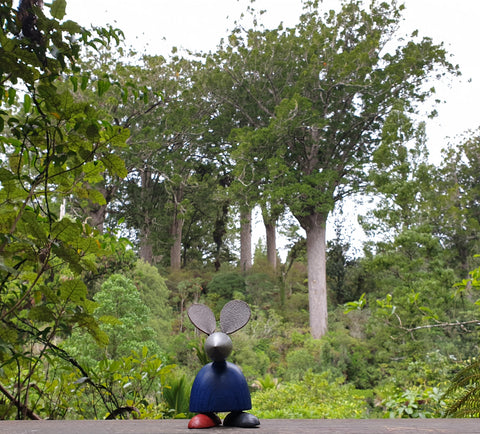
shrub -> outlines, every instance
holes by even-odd
[[[224,303],[234,298],[233,296],[236,291],[240,294],[245,294],[246,290],[246,286],[245,279],[241,274],[234,272],[229,272],[227,273],[223,273],[215,274],[212,279],[208,284],[207,289],[209,295],[214,294],[219,297],[225,300]],[[211,308],[215,313],[215,309]],[[220,308],[224,306],[222,305]]]
[[[301,419],[318,418],[366,418],[369,413],[368,401],[371,397],[371,393],[364,391],[357,390],[351,385],[343,384],[344,378],[339,378],[333,381],[328,380],[329,373],[316,374],[309,372],[301,382],[284,382],[277,388],[269,388],[265,390],[257,391],[252,394],[252,402],[255,413],[260,419],[283,418]]]
[[[441,417],[443,414],[444,401],[443,400],[443,392],[438,387],[429,387],[425,388],[417,386],[404,390],[398,391],[390,395],[387,399],[382,402],[385,410],[385,417],[396,418],[428,418]]]

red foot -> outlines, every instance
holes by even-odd
[[[213,414],[212,415],[202,414],[198,414],[189,421],[188,426],[189,429],[197,429],[208,428],[216,426],[221,424],[221,422],[217,415]]]

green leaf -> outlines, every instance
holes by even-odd
[[[52,226],[51,237],[60,239],[64,241],[75,241],[80,235],[80,228],[78,224],[74,222],[67,218],[63,218],[61,221],[57,222]]]
[[[87,127],[86,132],[87,138],[92,141],[94,141],[98,140],[99,136],[99,128],[96,124],[92,123]]]
[[[53,17],[59,20],[62,20],[66,14],[66,0],[54,0],[52,3],[50,10]]]
[[[104,95],[108,90],[110,88],[111,84],[109,81],[105,80],[98,80],[97,84],[97,88],[98,96],[100,97]]]
[[[91,202],[94,203],[101,205],[106,205],[106,201],[105,198],[101,192],[97,190],[93,189],[89,189],[88,192],[88,197]]]
[[[109,154],[102,158],[101,160],[104,164],[111,174],[115,174],[123,178],[128,174],[124,161],[118,156],[114,154]]]
[[[116,317],[112,315],[103,315],[99,317],[98,320],[99,321],[105,324],[114,325],[121,325],[122,323],[122,321]]]
[[[26,210],[23,214],[22,219],[23,227],[24,227],[23,231],[28,234],[34,237],[34,238],[43,242],[47,240],[47,236],[44,230],[39,223],[39,219],[38,215],[34,212],[30,210]]]
[[[62,283],[60,287],[60,296],[65,300],[69,300],[73,302],[81,304],[86,298],[87,292],[87,288],[85,284],[79,279],[70,279],[72,280],[67,280]]]
[[[6,265],[2,262],[0,262],[0,272],[2,272],[6,274],[10,274],[14,276],[17,276],[19,273],[19,271],[13,268]]]
[[[85,74],[83,74],[81,80],[81,90],[86,90],[89,80],[89,75]]]
[[[0,233],[9,233],[13,224],[17,216],[17,212],[9,210],[10,211],[4,211],[0,213]]]
[[[70,78],[71,83],[72,81],[74,91],[75,93],[78,89],[78,78],[74,76],[73,76],[71,77]]]
[[[16,89],[12,87],[8,91],[8,104],[13,105],[15,101],[16,93]]]
[[[29,113],[31,109],[31,104],[32,100],[30,95],[29,94],[25,94],[24,97],[24,101],[23,106],[25,113]]]
[[[42,321],[46,322],[51,321],[54,319],[54,315],[52,311],[45,305],[41,305],[37,306],[33,306],[33,307],[29,309],[28,316],[29,319],[35,321]]]
[[[61,27],[61,28],[65,30],[71,34],[81,33],[82,31],[82,27],[77,23],[73,21],[69,20],[68,20],[62,24]]]

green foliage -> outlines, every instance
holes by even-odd
[[[205,338],[204,338],[200,340],[202,341],[196,342],[198,343],[193,344],[193,348],[197,357],[198,361],[199,362],[201,366],[203,366],[207,364],[211,361],[209,358],[205,349]]]
[[[270,365],[270,359],[268,355],[268,348],[263,348],[263,346],[251,336],[249,336],[245,331],[238,332],[231,338],[234,342],[233,347],[233,352],[231,357],[231,361],[242,367],[243,372],[248,381],[251,381],[266,374],[267,371]]]
[[[447,249],[450,253],[449,264],[464,273],[476,267],[477,263],[472,258],[478,253],[480,236],[479,217],[477,202],[479,193],[478,188],[478,161],[477,157],[480,144],[478,129],[455,146],[449,146],[442,154],[442,164],[436,173],[436,177],[439,181],[437,188],[438,192],[431,200],[431,215],[434,223],[435,233],[443,238]]]
[[[87,364],[94,360],[98,361],[106,357],[115,361],[134,352],[141,353],[143,347],[148,348],[149,352],[156,354],[160,351],[155,339],[154,330],[148,325],[151,317],[151,312],[148,306],[143,302],[137,289],[128,278],[118,274],[112,276],[103,283],[101,289],[94,297],[96,307],[93,314],[100,324],[100,329],[108,339],[107,344],[100,346],[96,345],[86,334],[81,331],[75,333],[64,343],[64,347],[69,349],[79,360],[85,360]]]
[[[480,414],[480,361],[475,360],[471,361],[452,378],[450,386],[446,393],[446,397],[451,400],[447,409],[447,415],[457,417],[478,417]],[[479,286],[480,266],[470,272],[470,279],[465,280],[457,285],[459,288],[459,293],[468,296],[468,291],[473,288],[478,290]],[[475,304],[477,308],[480,303],[476,299]],[[474,295],[478,298],[478,293]]]
[[[162,389],[167,377],[171,375],[174,366],[167,365],[155,355],[149,355],[146,346],[139,353],[135,353],[117,360],[102,360],[91,365],[85,370],[69,355],[58,349],[46,351],[47,357],[37,360],[38,368],[31,373],[29,385],[30,403],[29,407],[22,407],[25,411],[24,418],[35,414],[51,419],[94,419],[115,418],[156,418],[169,417],[169,411],[162,398]],[[7,388],[15,393],[17,376],[6,364],[5,375],[2,382]],[[15,407],[2,400],[0,411],[1,419],[19,418],[15,411]],[[55,356],[58,363],[51,363]],[[24,368],[29,368],[27,363]],[[8,377],[9,372],[13,377]]]
[[[452,357],[444,356],[440,350],[424,355],[419,354],[411,358],[380,364],[384,377],[375,388],[377,411],[381,411],[381,416],[386,417],[422,418],[429,417],[444,417],[446,408],[446,400],[444,395],[453,371],[457,371],[459,363]]]
[[[371,397],[368,392],[355,390],[352,386],[343,384],[343,379],[337,379],[332,382],[328,380],[328,374],[315,374],[307,372],[302,382],[284,382],[277,388],[272,388],[252,393],[252,404],[256,414],[260,419],[285,418],[295,419],[326,418],[366,418],[369,413],[369,406],[367,400]]]
[[[278,304],[278,298],[280,291],[273,277],[265,273],[252,273],[245,276],[245,283],[246,301],[250,304],[256,306],[272,306],[276,300]]]
[[[309,372],[319,373],[321,367],[316,363],[314,355],[307,349],[302,348],[300,349],[295,349],[286,354],[286,367],[285,376],[287,380],[303,380],[305,375]]]
[[[438,239],[431,234],[429,227],[419,226],[402,232],[390,243],[380,243],[375,255],[368,254],[358,264],[365,269],[363,287],[368,290],[358,303],[353,302],[348,306],[362,309],[363,314],[368,320],[368,324],[364,329],[366,336],[375,336],[375,340],[383,343],[377,354],[378,360],[409,355],[431,353],[441,346],[444,355],[454,355],[459,361],[471,353],[478,331],[467,322],[476,315],[475,298],[459,296],[454,287],[457,277],[455,271],[445,265],[449,254],[443,249]],[[461,327],[470,327],[471,334],[462,334]],[[466,325],[459,325],[466,320]],[[369,275],[376,277],[370,280]]]
[[[390,392],[389,398],[382,403],[385,408],[386,414],[391,418],[423,418],[442,417],[445,404],[443,400],[443,392],[436,387],[422,388],[417,386],[406,390],[395,393]]]
[[[278,378],[274,378],[271,374],[266,374],[263,378],[259,378],[253,382],[252,387],[261,390],[273,389],[277,389],[279,387],[280,383]]]
[[[9,1],[1,6],[2,25],[0,31],[2,66],[0,70],[0,99],[1,105],[0,152],[2,156],[2,167],[0,171],[0,303],[2,335],[0,354],[2,383],[16,384],[13,399],[9,396],[10,404],[17,408],[16,418],[32,417],[30,392],[33,386],[31,379],[44,365],[44,360],[55,346],[53,342],[69,335],[75,327],[83,328],[99,342],[106,341],[93,316],[94,303],[89,299],[83,276],[96,272],[104,259],[125,247],[111,234],[100,234],[83,220],[61,212],[61,205],[68,197],[88,197],[92,202],[105,203],[103,195],[88,188],[89,184],[105,177],[125,176],[126,169],[114,150],[124,145],[128,135],[127,130],[109,123],[87,101],[82,101],[70,86],[68,79],[78,73],[77,63],[81,48],[97,49],[119,39],[118,31],[101,28],[91,33],[72,21],[60,22],[64,14],[65,1],[57,0],[49,5],[52,17],[47,17],[41,7],[20,11],[18,15]],[[17,102],[16,94],[24,94],[22,105]],[[10,378],[3,378],[4,373],[10,373]],[[19,38],[20,26],[24,37]]]
[[[146,324],[153,329],[155,333],[154,340],[158,343],[161,348],[165,348],[172,333],[172,324],[171,320],[173,311],[169,302],[170,294],[165,281],[156,268],[142,260],[138,260],[135,265],[131,278],[137,289],[140,297],[144,305],[148,307],[150,311],[149,318]]]
[[[233,299],[234,293],[241,296],[245,296],[246,286],[245,277],[241,274],[237,272],[230,272],[226,273],[216,273],[208,284],[207,288],[208,294],[213,294],[227,301]]]
[[[91,367],[91,377],[81,377],[67,386],[73,389],[71,399],[76,404],[69,408],[71,418],[80,419],[128,418],[130,416],[134,418],[162,418],[168,414],[168,410],[162,400],[162,391],[167,378],[171,375],[174,366],[164,364],[162,360],[155,355],[149,355],[147,347],[143,347],[139,353],[135,352],[117,360],[101,360]]]

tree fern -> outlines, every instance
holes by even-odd
[[[453,399],[452,403],[448,408],[446,414],[448,416],[459,417],[480,417],[480,360],[478,360],[461,370],[453,379],[450,387],[446,393],[446,397]]]
[[[167,383],[163,389],[163,397],[174,417],[188,417],[189,413],[189,402],[191,383],[187,379],[185,375],[178,378],[173,378]]]

